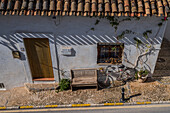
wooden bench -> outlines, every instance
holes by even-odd
[[[71,72],[71,88],[73,92],[73,88],[76,87],[80,87],[91,86],[95,86],[97,89],[98,90],[97,74],[97,69],[72,69]]]

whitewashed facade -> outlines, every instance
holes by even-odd
[[[104,65],[97,64],[97,43],[101,42],[106,43],[117,43],[116,35],[121,34],[125,29],[130,30],[138,34],[128,34],[122,39],[118,41],[125,44],[123,58],[126,57],[131,63],[135,63],[136,59],[140,52],[138,47],[137,49],[136,44],[133,38],[136,37],[141,40],[144,44],[153,45],[154,49],[151,53],[143,57],[144,64],[139,64],[139,67],[145,67],[153,73],[158,55],[161,48],[161,44],[164,36],[168,38],[169,34],[168,29],[170,26],[167,21],[162,21],[163,17],[141,17],[137,21],[134,17],[130,20],[119,23],[117,32],[115,33],[114,27],[112,27],[107,19],[103,19],[86,17],[79,17],[71,16],[69,17],[65,16],[54,19],[51,17],[41,17],[37,16],[33,17],[29,16],[0,16],[0,79],[0,83],[4,83],[6,90],[15,87],[22,86],[26,83],[33,83],[30,69],[28,60],[23,41],[23,38],[49,38],[50,47],[54,77],[55,82],[59,82],[59,74],[58,69],[63,70],[66,77],[70,78],[70,69],[89,68],[98,68]],[[72,47],[74,54],[71,56],[64,56],[61,52],[63,47]],[[17,59],[12,57],[12,51],[16,51],[20,51],[21,55],[21,59]],[[149,38],[147,39],[143,37],[143,33],[147,30],[152,30],[152,34],[148,34]],[[123,60],[123,64],[127,66],[133,66],[127,63]],[[96,19],[100,20],[99,24],[95,25]],[[122,19],[126,17],[120,17],[117,19]],[[162,22],[162,26],[157,25]],[[64,77],[60,73],[60,78]],[[94,28],[93,30],[90,28]]]

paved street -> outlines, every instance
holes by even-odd
[[[76,108],[62,108],[46,109],[35,109],[19,110],[10,110],[0,111],[0,113],[170,113],[170,104],[159,104],[155,105],[143,105],[127,106],[118,106],[102,107],[92,107]]]

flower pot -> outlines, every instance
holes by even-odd
[[[143,83],[143,80],[139,78],[138,81],[139,83]]]

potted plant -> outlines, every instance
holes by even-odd
[[[149,74],[149,72],[150,71],[146,70],[141,69],[143,70],[138,71],[138,77],[140,82],[145,82]]]

